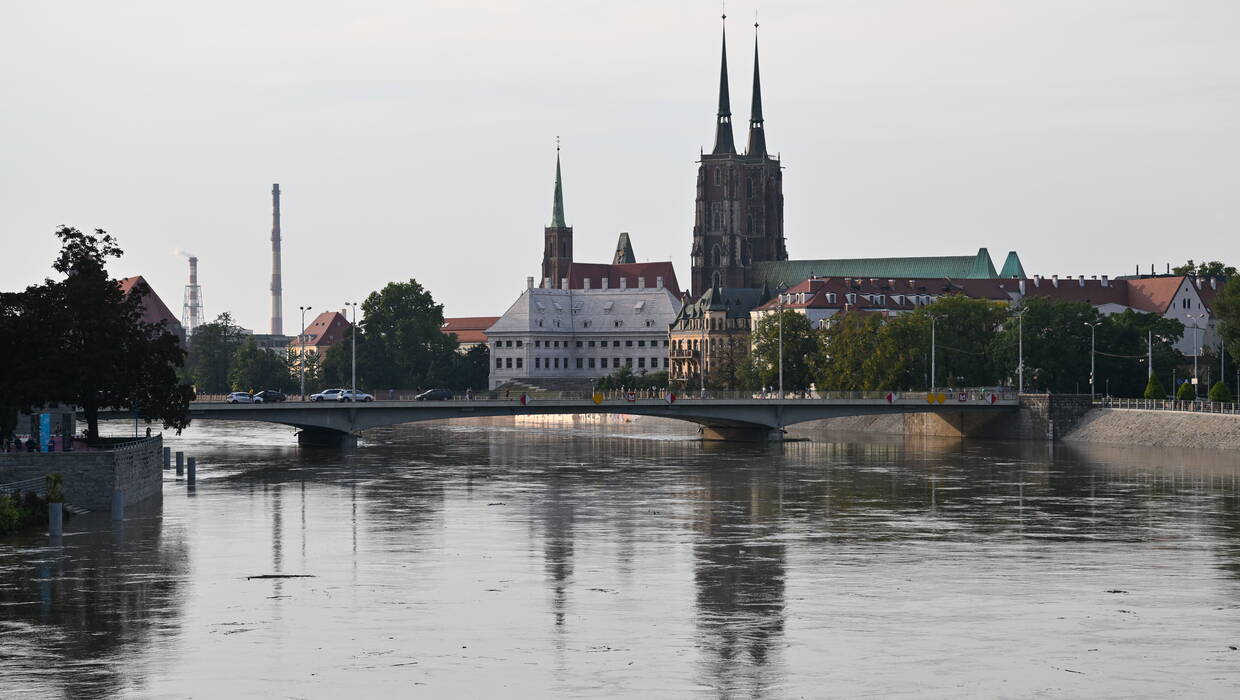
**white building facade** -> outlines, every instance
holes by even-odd
[[[609,289],[557,289],[534,286],[531,277],[520,297],[486,332],[491,354],[489,387],[493,389],[509,381],[518,380],[537,385],[540,380],[578,380],[584,382],[605,376],[625,365],[638,374],[669,370],[668,328],[682,306],[676,292],[659,284],[647,287],[643,278],[638,286]]]

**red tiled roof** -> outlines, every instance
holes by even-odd
[[[1132,306],[1131,291],[1124,280],[1104,280],[1073,278],[1059,278],[1057,286],[1054,278],[1025,279],[1026,295],[1069,301],[1085,302],[1095,306],[1107,304],[1115,304],[1123,306]]]
[[[168,308],[145,279],[139,275],[118,280],[122,291],[127,295],[132,292],[135,287],[140,284],[146,287],[147,292],[143,300],[143,322],[152,323],[165,322],[167,330],[173,333],[177,333],[180,326],[180,321]]]
[[[1183,276],[1125,279],[1128,289],[1128,305],[1139,310],[1162,314],[1166,312],[1185,279]]]
[[[342,340],[351,325],[342,313],[334,311],[320,313],[303,331],[302,335],[306,336],[306,347],[324,348]],[[302,346],[300,339],[295,339],[290,342],[290,346]]]
[[[440,330],[446,334],[455,334],[459,343],[483,343],[487,342],[485,330],[498,321],[500,317],[458,317],[456,318],[445,318]]]
[[[638,288],[638,278],[644,278],[645,288],[655,288],[659,277],[663,277],[663,286],[679,295],[680,290],[672,261],[618,264],[572,263],[569,268],[569,285],[571,289],[584,289],[584,281],[589,278],[591,290],[601,288],[603,279],[608,279],[608,288],[613,289],[621,288],[620,281],[623,277],[628,288]],[[561,280],[553,280],[552,284],[558,286]]]

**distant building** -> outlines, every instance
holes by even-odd
[[[535,287],[533,278],[529,278],[525,289],[515,303],[486,332],[491,354],[490,388],[494,388],[508,381],[521,381],[537,386],[540,381],[573,380],[583,387],[623,366],[638,374],[668,370],[668,327],[679,311],[681,304],[678,293],[669,288],[653,285],[615,288],[565,289]]]
[[[324,354],[328,348],[344,339],[352,325],[341,312],[330,311],[320,313],[303,331],[302,335],[292,340],[288,345],[289,350],[299,357],[309,353],[320,355]]]
[[[500,317],[459,317],[457,318],[445,318],[440,330],[446,335],[456,336],[459,346],[459,351],[463,353],[478,345],[487,345],[486,329],[498,321]]]
[[[166,305],[145,279],[139,275],[118,280],[122,291],[127,295],[139,286],[145,287],[147,291],[143,299],[143,309],[142,322],[147,323],[164,323],[168,332],[178,337],[183,346],[186,342],[186,337],[184,329],[179,319],[170,311]]]
[[[712,287],[694,302],[684,305],[669,328],[670,350],[670,379],[680,381],[697,376],[704,362],[708,379],[713,368],[730,355],[737,356],[747,354],[750,343],[751,320],[750,313],[767,299],[769,294],[762,289]]]
[[[252,337],[258,348],[272,352],[283,352],[287,350],[293,340],[291,336],[270,334],[260,334],[254,333]]]

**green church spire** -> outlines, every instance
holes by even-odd
[[[563,199],[561,169],[559,151],[558,136],[557,139],[557,153],[554,195],[553,212],[551,227],[556,228],[566,228]]]

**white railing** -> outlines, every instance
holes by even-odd
[[[1240,414],[1240,404],[1215,402],[1203,400],[1189,401],[1153,399],[1102,398],[1094,401],[1094,406],[1110,408],[1172,411],[1200,413],[1231,414]]]
[[[0,484],[0,493],[19,493],[28,492],[43,493],[46,489],[46,477],[36,477],[34,478],[3,484]]]

